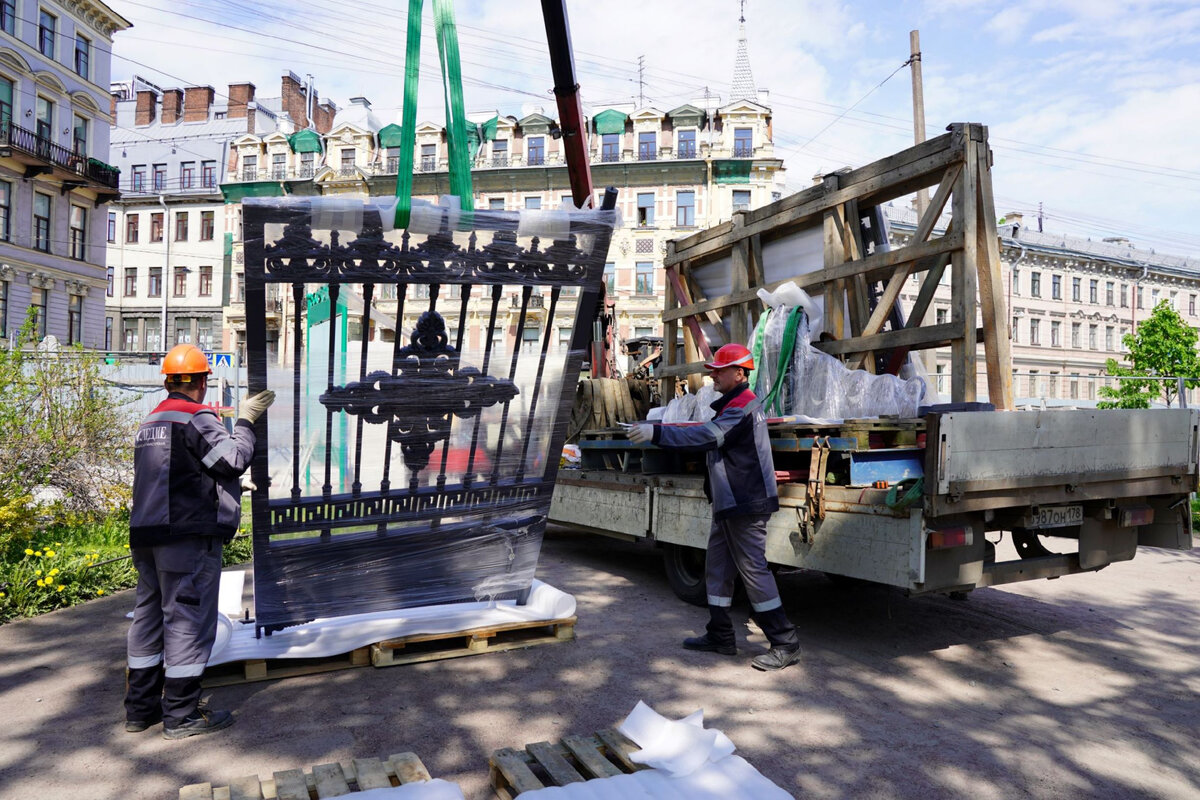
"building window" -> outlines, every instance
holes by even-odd
[[[1115,285],[1113,281],[1106,281],[1106,305],[1111,306],[1115,305],[1114,289]]]
[[[35,340],[40,341],[44,339],[46,334],[48,290],[40,288],[33,288],[31,291],[31,305],[30,312],[33,316],[34,320]]]
[[[1020,276],[1020,270],[1014,267],[1012,270],[1011,279],[1011,291],[1013,295],[1021,295]]]
[[[235,277],[237,289],[236,296],[236,301],[240,303],[245,303],[245,281],[243,273],[236,273]]]
[[[734,148],[733,157],[738,158],[750,158],[753,154],[752,136],[753,132],[751,128],[736,128],[734,132]]]
[[[15,4],[14,0],[0,0],[0,29],[9,34],[15,36]]]
[[[352,176],[355,172],[356,150],[352,148],[345,148],[340,151],[340,174],[343,176]]]
[[[1157,308],[1159,303],[1160,291],[1158,288],[1153,288],[1151,291],[1151,305],[1152,309]]]
[[[74,115],[73,140],[73,150],[76,155],[87,155],[88,129],[88,120],[80,115]]]
[[[531,166],[541,165],[545,163],[544,136],[535,136],[527,138],[526,145],[526,150],[527,164]]]
[[[153,267],[149,269],[148,286],[148,297],[161,297],[162,289],[162,267]]]
[[[638,161],[656,160],[657,156],[657,134],[654,132],[640,132],[638,135]]]
[[[1098,326],[1093,324],[1089,326],[1089,349],[1093,350],[1097,350],[1097,342]]]
[[[613,296],[616,292],[616,275],[614,262],[606,262],[604,272],[604,277],[607,296]]]
[[[1136,292],[1136,305],[1137,309],[1144,309],[1144,291],[1142,286],[1138,286]]]
[[[680,130],[678,134],[678,145],[677,158],[696,158],[696,130]]]
[[[216,168],[215,161],[203,161],[201,165],[202,173],[202,188],[214,188],[216,184],[215,174]]]
[[[654,294],[653,262],[636,262],[635,283],[635,293],[639,295],[650,295]]]
[[[82,341],[82,325],[83,307],[82,303],[83,299],[82,295],[73,294],[69,295],[68,312],[68,345],[73,345]]]
[[[491,197],[493,198],[489,198],[489,210],[498,211],[503,211],[505,208],[505,202],[504,198]]]
[[[215,211],[201,211],[201,218],[200,241],[209,241],[214,238],[215,216]]]
[[[89,40],[81,35],[77,34],[76,38],[75,53],[75,70],[77,74],[87,79],[89,76],[91,45]]]
[[[72,205],[70,210],[69,231],[70,258],[81,261],[85,260],[86,250],[87,224],[87,209],[82,206]]]
[[[175,241],[188,241],[189,212],[183,211],[175,213]]]
[[[131,190],[136,193],[145,192],[146,165],[133,165],[131,173]]]
[[[733,190],[732,194],[733,200],[733,209],[735,212],[749,210],[751,199],[751,192],[748,190]]]
[[[212,295],[212,286],[213,268],[209,265],[199,267],[199,296],[204,297],[208,297]]]
[[[53,15],[42,9],[39,18],[39,26],[38,37],[39,49],[42,54],[51,59],[55,58],[55,42],[57,18]]]
[[[152,174],[153,190],[157,192],[164,191],[166,184],[166,164],[154,164]]]
[[[191,343],[191,320],[187,318],[180,318],[176,320],[175,337],[174,344],[184,344]]]
[[[201,318],[197,320],[197,339],[196,343],[202,350],[211,350],[213,345],[212,322],[210,318]]]
[[[495,140],[492,144],[492,165],[496,167],[504,167],[508,166],[508,140]]]
[[[136,297],[136,290],[137,268],[125,268],[124,275],[124,280],[123,295],[126,297]]]
[[[1121,328],[1118,336],[1117,343],[1119,351],[1125,354],[1128,350],[1125,342],[1125,338],[1127,334],[1127,330],[1125,328]]]
[[[114,295],[115,269],[111,266],[106,268],[106,297],[112,298]]]
[[[1120,306],[1124,308],[1128,307],[1128,285],[1123,283],[1120,286]]]
[[[1098,280],[1092,279],[1089,283],[1089,302],[1092,304],[1098,304]]]
[[[1052,291],[1051,295],[1052,299],[1058,300],[1062,298],[1061,283],[1062,279],[1060,275],[1054,274],[1052,277]]]
[[[257,154],[244,154],[242,157],[242,181],[249,181],[257,179]]]
[[[151,214],[150,242],[161,242],[163,238],[163,212],[155,212]]]
[[[123,349],[127,350],[137,350],[139,341],[138,338],[138,325],[136,320],[128,319],[123,322]]]
[[[180,163],[180,189],[190,189],[194,186],[195,161],[189,161]]]
[[[1051,321],[1051,347],[1061,347],[1061,323],[1058,321]]]
[[[421,170],[425,172],[435,171],[437,168],[437,144],[421,144]]]
[[[655,198],[654,193],[639,193],[637,196],[637,214],[636,221],[638,226],[654,226]]]
[[[619,161],[620,155],[620,134],[603,134],[601,148],[601,162],[615,162]]]
[[[38,138],[44,141],[38,143],[39,147],[46,147],[54,138],[54,103],[49,99],[39,96],[36,100],[35,132]]]
[[[8,281],[0,281],[0,338],[8,338],[7,321],[7,316],[9,301],[9,291],[10,285]]]
[[[943,308],[937,308],[935,314],[936,324],[941,325],[947,323],[947,309]]]
[[[127,214],[126,219],[126,243],[137,243],[139,240],[139,214]]]
[[[1114,350],[1114,337],[1113,339],[1114,329],[1112,326],[1106,326],[1105,333],[1105,350],[1110,351]]]
[[[537,210],[541,208],[541,202],[542,198],[539,196],[528,196],[524,198],[524,205],[525,209],[533,210]]]
[[[1040,376],[1038,370],[1031,370],[1029,374],[1029,386],[1030,396],[1035,397],[1040,397],[1041,393]]]
[[[1040,272],[1031,272],[1030,279],[1030,293],[1032,297],[1040,297]]]
[[[1189,315],[1196,316],[1196,294],[1189,294]]]
[[[0,181],[0,240],[7,241],[10,239],[11,231],[11,208],[12,186],[8,181]]]
[[[1030,319],[1030,344],[1036,346],[1040,345],[1040,320],[1036,319]]]
[[[1078,399],[1079,397],[1078,385],[1079,373],[1071,373],[1069,385],[1069,399]]]
[[[116,222],[117,215],[115,211],[108,212],[107,239],[108,243],[115,243],[116,239],[117,221]]]
[[[1076,302],[1080,302],[1081,298],[1081,278],[1075,277],[1072,280],[1072,301]]]
[[[271,178],[277,180],[284,180],[287,176],[286,153],[274,153],[272,156],[272,169]]]
[[[1014,343],[1019,343],[1019,317],[1013,316],[1011,323],[1011,338]]]
[[[1071,332],[1071,347],[1075,349],[1080,349],[1081,345],[1081,323],[1072,323]]]
[[[173,268],[173,296],[178,297],[183,297],[186,293],[186,279],[188,268],[181,266],[177,266]]]
[[[34,236],[34,248],[44,252],[50,252],[51,196],[35,191],[33,208]]]
[[[315,172],[315,153],[311,152],[305,152],[301,154],[300,170],[298,177],[303,178],[310,178],[314,176]],[[396,172],[398,168],[391,168],[391,172]],[[391,159],[389,155],[389,164],[391,163]]]
[[[105,317],[105,328],[104,349],[111,351],[112,349],[113,335],[113,317]]]
[[[676,225],[680,227],[691,227],[695,225],[695,193],[692,191],[678,191],[676,197],[676,206],[677,214]]]

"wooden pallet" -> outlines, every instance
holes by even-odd
[[[507,748],[496,751],[490,759],[490,781],[496,795],[503,800],[511,800],[522,793],[551,786],[564,786],[571,783],[632,773],[648,767],[631,761],[629,755],[640,748],[614,729],[606,729],[589,736],[566,736],[556,745],[545,742],[531,743],[522,750]]]
[[[356,649],[348,653],[322,658],[290,659],[256,659],[219,665],[207,669],[203,681],[205,688],[301,676],[370,665],[380,667],[417,663],[498,652],[574,640],[577,617],[573,617],[545,621],[528,621],[474,628],[444,633],[418,634],[386,640]]]
[[[298,769],[273,772],[272,778],[260,780],[256,775],[240,778],[225,786],[214,787],[208,782],[185,786],[179,790],[179,800],[312,800],[316,798],[330,798],[380,788],[387,788],[409,783],[431,780],[431,776],[419,758],[414,753],[406,752],[390,756],[385,762],[375,758],[355,759],[350,762],[315,765],[306,773]]]

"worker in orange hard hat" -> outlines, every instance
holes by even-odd
[[[770,642],[768,651],[753,658],[752,666],[760,670],[780,670],[800,660],[800,647],[797,633],[784,611],[774,577],[769,570],[765,554],[766,525],[771,515],[779,508],[772,453],[764,415],[747,379],[754,366],[753,354],[743,345],[731,343],[720,347],[706,366],[720,398],[711,405],[717,417],[701,426],[687,426],[639,424],[629,427],[629,439],[637,443],[652,442],[660,447],[707,451],[708,475],[704,486],[714,511],[707,547],[706,584],[710,620],[703,635],[684,639],[683,648],[735,656],[737,652],[735,631],[730,614],[735,579],[740,574],[751,604],[751,615]]]
[[[234,722],[230,712],[198,708],[202,675],[215,639],[222,547],[237,533],[241,507],[240,477],[249,466],[257,443],[253,424],[274,401],[274,392],[263,391],[245,400],[231,435],[211,408],[203,404],[211,371],[206,355],[194,345],[180,344],[165,355],[161,370],[168,396],[141,424],[135,438],[133,497],[130,525],[130,551],[138,576],[134,614],[127,639],[126,731],[139,733],[162,720],[164,738],[175,739],[221,730]]]

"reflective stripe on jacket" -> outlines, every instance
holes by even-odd
[[[774,513],[779,507],[772,454],[765,418],[748,385],[744,383],[728,392],[710,406],[718,413],[713,420],[702,425],[655,425],[653,443],[666,448],[706,451],[708,474],[706,489],[713,506],[713,517],[718,520],[741,515]]]
[[[249,466],[255,449],[255,434],[249,422],[240,419],[230,435],[213,410],[178,393],[172,393],[142,422],[135,439],[133,497],[130,525],[130,547],[146,547],[164,543],[175,537],[194,536],[220,536],[228,542],[237,531],[241,509],[240,477]]]

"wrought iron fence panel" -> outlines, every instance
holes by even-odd
[[[615,216],[614,212],[467,212],[420,204],[407,231],[390,229],[391,209],[382,203],[316,198],[245,202],[247,355],[251,392],[271,387],[280,399],[256,425],[260,445],[252,468],[255,622],[260,634],[319,618],[452,602],[524,601],[532,581],[578,374],[585,353]],[[267,330],[267,294],[271,285],[292,289],[282,314],[288,330]],[[268,347],[278,338],[283,366],[268,363]]]

